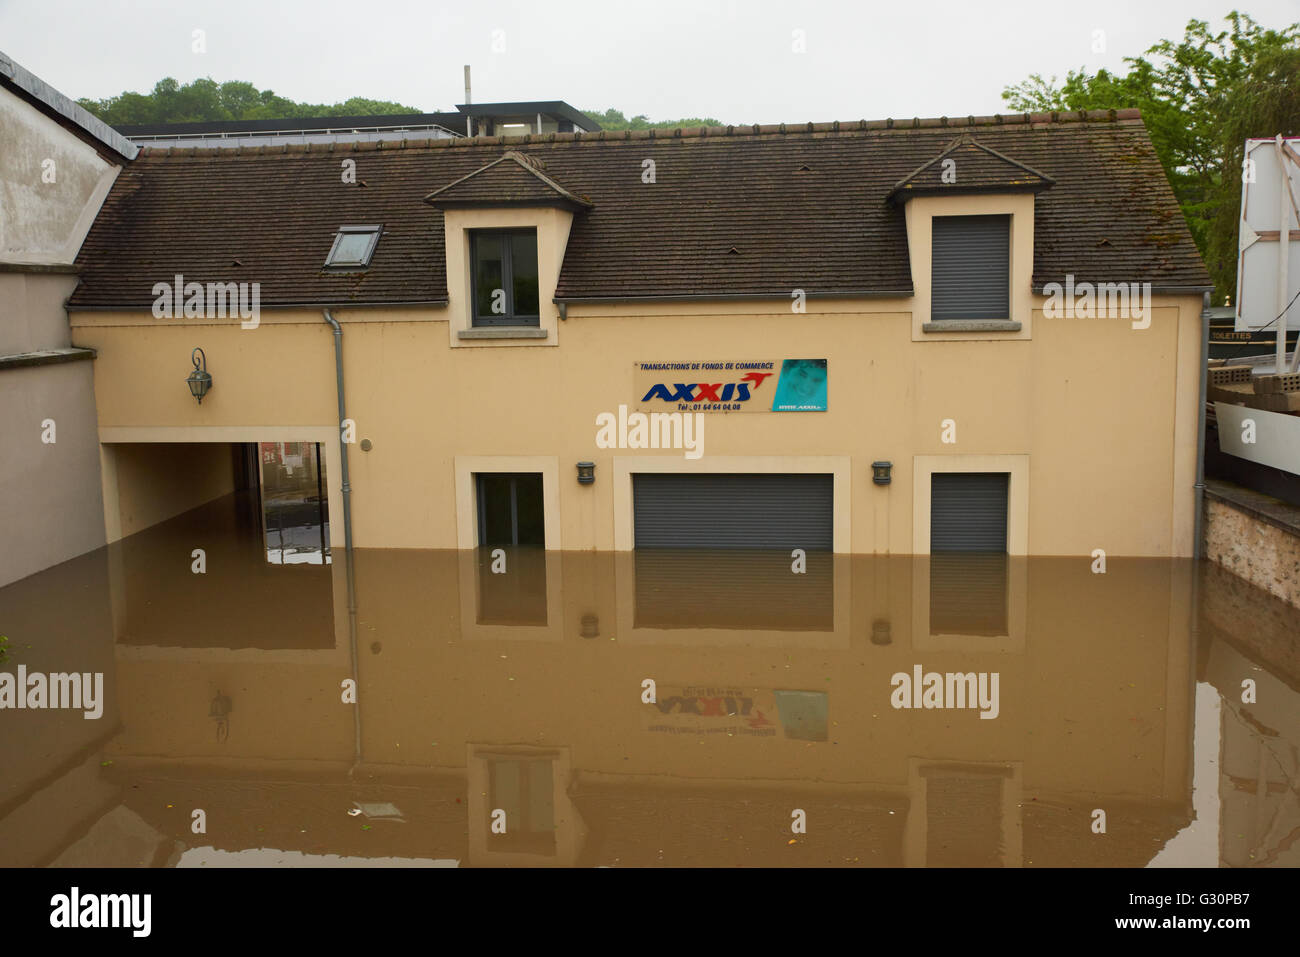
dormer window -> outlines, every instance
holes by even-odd
[[[365,225],[361,226],[340,226],[325,263],[325,267],[340,267],[361,269],[368,268],[382,230],[382,225]]]
[[[540,322],[537,241],[537,229],[484,229],[471,231],[471,258],[473,273],[473,326],[538,326]]]
[[[960,320],[1007,320],[1010,316],[1010,247],[1011,217],[1007,215],[964,215],[960,216],[934,216],[932,224],[931,321]]]
[[[453,346],[514,346],[530,339],[534,345],[558,346],[558,322],[565,306],[554,298],[574,216],[592,207],[590,199],[575,194],[549,176],[541,159],[509,148],[497,158],[427,195],[424,201],[442,211],[448,270],[448,324]]]

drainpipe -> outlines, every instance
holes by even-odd
[[[1206,292],[1203,297],[1202,325],[1201,329],[1198,410],[1198,422],[1196,472],[1196,482],[1194,488],[1195,513],[1194,518],[1194,558],[1199,559],[1203,557],[1203,506],[1205,485],[1204,464],[1207,418],[1206,409],[1208,366],[1208,348],[1210,329],[1210,293]]]
[[[347,444],[343,438],[343,423],[346,419],[342,350],[342,329],[326,307],[323,311],[324,320],[333,328],[336,366],[336,385],[343,508],[349,624],[349,639],[353,678],[357,685],[357,700],[354,706],[354,765],[352,771],[361,763],[362,753],[356,607],[353,546],[351,522],[351,488],[349,478]]]

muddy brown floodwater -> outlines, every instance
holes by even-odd
[[[338,547],[327,561],[307,535],[288,552],[232,496],[0,590],[0,633],[9,639],[0,692],[21,693],[18,675],[103,674],[99,718],[78,707],[0,709],[0,865],[401,864],[635,866],[1295,866],[1299,864],[1300,612],[1214,566],[1186,561],[1113,559],[1096,575],[1090,558],[851,558],[811,552],[801,574],[788,553],[464,551],[358,550],[354,557],[355,615],[349,612],[346,554]]]

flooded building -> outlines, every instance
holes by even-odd
[[[79,258],[81,281],[69,304],[73,342],[93,350],[107,546],[0,589],[0,620],[27,674],[100,674],[93,721],[74,709],[0,711],[0,865],[1120,866],[1296,865],[1297,610],[1192,555],[1204,272],[1138,116],[1122,113],[631,134],[589,133],[143,151],[116,185]]]
[[[222,149],[148,148],[117,183],[79,258],[82,280],[68,304],[75,343],[93,350],[109,541],[255,483],[252,449],[261,443],[319,444],[328,517],[342,517],[345,459],[356,547],[459,548],[505,544],[616,551],[669,546],[803,549],[885,555],[974,550],[1011,555],[1192,555],[1202,295],[1210,283],[1138,115],[1125,111],[1064,117],[1024,116],[630,133],[576,133]]]

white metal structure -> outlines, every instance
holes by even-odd
[[[1300,314],[1296,305],[1290,305],[1300,290],[1300,170],[1300,137],[1285,139],[1279,134],[1274,139],[1248,139],[1245,144],[1241,214],[1239,233],[1238,296],[1235,328],[1239,331],[1253,331],[1276,325],[1277,339],[1275,371],[1286,372],[1286,336],[1289,320]],[[1294,353],[1289,371],[1296,371],[1300,348]]]

